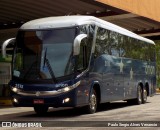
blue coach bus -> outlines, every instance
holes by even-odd
[[[153,41],[142,37],[116,25],[91,16],[62,16],[60,17],[52,17],[39,19],[28,22],[21,26],[17,35],[15,44],[12,65],[12,79],[9,84],[10,86],[14,106],[29,107],[33,107],[37,114],[43,114],[47,112],[49,107],[84,107],[87,113],[95,113],[98,104],[108,102],[122,100],[132,103],[139,104],[147,102],[147,96],[151,96],[155,94],[156,79],[155,54],[155,45]]]

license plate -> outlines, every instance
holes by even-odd
[[[32,103],[37,104],[44,104],[44,100],[42,99],[36,99],[32,101],[34,102]]]

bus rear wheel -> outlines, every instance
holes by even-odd
[[[44,106],[36,106],[35,105],[34,110],[36,113],[36,114],[41,115],[43,115],[47,113],[48,109],[48,107]]]
[[[142,99],[142,103],[146,103],[147,101],[147,92],[146,87],[143,88]]]
[[[97,108],[97,101],[98,103],[97,99],[97,95],[95,90],[93,89],[90,95],[89,101],[89,105],[86,107],[86,111],[88,114],[92,114],[96,112]]]
[[[141,86],[138,86],[137,91],[137,98],[135,99],[135,103],[138,105],[142,104],[142,97],[143,99],[142,92],[143,94]]]

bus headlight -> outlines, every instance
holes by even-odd
[[[80,81],[76,82],[78,83],[71,85],[73,86],[68,86],[60,89],[56,91],[61,92],[67,92],[77,87],[80,83]]]
[[[14,87],[11,87],[11,90],[16,93],[18,93],[19,89],[18,91],[18,88]]]
[[[70,90],[72,88],[68,87],[65,87],[64,90],[66,92]]]
[[[66,92],[71,90],[72,88],[72,86],[70,86],[57,90],[59,92]]]

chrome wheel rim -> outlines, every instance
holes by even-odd
[[[141,104],[142,100],[141,89],[140,89],[138,93],[138,99]]]
[[[144,95],[143,94],[144,101],[147,101],[147,92],[144,88],[144,93],[143,91]]]
[[[90,107],[93,111],[94,110],[96,109],[97,101],[95,94],[92,94],[90,100]]]

